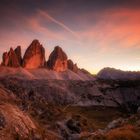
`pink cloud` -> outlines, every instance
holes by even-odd
[[[107,51],[111,49],[116,49],[116,48],[112,48],[113,44],[116,47],[118,44],[118,49],[119,47],[126,48],[139,47],[140,49],[140,10],[119,9],[108,10],[103,13],[91,13],[87,15],[87,19],[92,17],[98,17],[97,22],[96,24],[89,26],[86,30],[82,31],[78,31],[81,36],[83,40],[86,40],[86,43],[90,43],[91,47],[95,44],[96,45],[97,44],[100,48],[102,50]]]

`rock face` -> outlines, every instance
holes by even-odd
[[[2,57],[2,61],[1,65],[4,66],[8,66],[9,57],[7,52],[4,52]]]
[[[19,67],[21,65],[18,59],[18,55],[17,57],[18,52],[17,55],[14,50],[11,48],[10,47],[10,51],[7,53],[6,51],[3,55],[3,59],[2,64],[4,66],[15,67]]]
[[[22,65],[22,59],[21,50],[21,46],[16,46],[18,47],[14,50],[16,54],[20,65]]]
[[[88,106],[104,106],[117,107],[121,107],[121,110],[129,111],[130,112],[134,112],[135,110],[135,106],[136,106],[140,106],[140,94],[139,96],[140,90],[140,81],[128,81],[130,82],[122,81],[111,81],[111,82],[99,80],[95,81],[91,81],[69,80],[43,80],[45,79],[33,80],[21,79],[9,78],[9,76],[5,76],[4,78],[0,78],[0,85],[5,85],[8,90],[12,90],[13,92],[17,92],[17,94],[22,97],[20,98],[26,97],[27,94],[28,96],[28,92],[32,90],[36,95],[38,98],[38,95],[42,96],[48,104],[49,103],[56,105],[67,105]],[[137,111],[137,107],[136,107],[136,111]]]
[[[61,72],[67,70],[67,56],[64,51],[63,51],[61,47],[57,46],[56,46],[51,54],[50,53],[49,59],[47,63],[47,67],[50,69],[54,70],[58,72]]]
[[[1,64],[3,66],[15,67],[19,67],[21,66],[24,68],[29,69],[44,68],[58,72],[63,72],[67,70],[70,70],[76,73],[78,73],[79,67],[78,69],[77,64],[74,64],[72,60],[68,59],[67,55],[66,54],[62,49],[61,47],[57,46],[55,47],[53,51],[50,55],[48,61],[45,60],[45,50],[38,40],[34,39],[32,42],[25,52],[23,59],[22,58],[21,50],[21,46],[16,46],[18,47],[14,50],[11,48],[9,52],[7,52],[3,53],[3,60]]]
[[[28,69],[32,69],[42,67],[44,67],[45,59],[45,50],[41,44],[40,44],[38,40],[33,40],[33,41],[29,47],[27,49],[24,55],[23,60],[23,67],[27,68]]]
[[[30,140],[37,139],[36,135],[37,136],[38,134],[39,136],[38,129],[31,116],[30,116],[26,113],[21,110],[22,109],[18,107],[20,106],[16,104],[17,97],[12,94],[13,93],[9,94],[9,93],[6,89],[0,86],[0,140],[9,140],[22,139],[26,139]],[[31,132],[33,133],[31,136]],[[42,139],[41,137],[40,139]]]
[[[69,59],[67,62],[68,68],[69,69],[73,71],[73,72],[77,72],[78,70],[77,64],[74,64],[72,60]]]

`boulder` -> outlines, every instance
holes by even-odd
[[[33,40],[31,44],[27,49],[24,55],[23,60],[23,67],[27,68],[28,69],[33,69],[37,68],[44,67],[45,61],[45,51],[44,47],[40,44],[38,40]]]
[[[56,46],[53,51],[50,55],[48,60],[47,63],[47,67],[52,70],[54,70],[58,72],[66,71],[67,69],[67,56],[65,52],[63,51],[61,47],[57,46]]]

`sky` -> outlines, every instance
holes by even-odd
[[[63,50],[67,53],[68,57],[74,61],[81,68],[86,69],[92,73],[96,73],[100,70],[105,67],[111,67],[123,70],[136,71],[140,71],[140,0],[1,0],[0,3],[0,57],[2,57],[2,53],[9,50],[10,46],[14,48],[19,45],[21,45],[23,54],[25,49],[29,46],[33,39],[38,39],[43,46],[45,47],[46,51],[46,60],[53,49],[57,45],[63,48]]]

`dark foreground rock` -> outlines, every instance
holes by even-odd
[[[14,140],[15,138],[22,139],[38,139],[43,140],[47,139],[51,140],[55,139],[58,140],[69,139],[74,140],[79,140],[82,138],[95,138],[95,136],[103,135],[103,138],[110,133],[114,135],[113,131],[116,129],[122,128],[126,131],[124,124],[129,121],[131,123],[135,122],[134,118],[129,119],[128,121],[124,121],[124,119],[115,119],[117,117],[117,113],[115,113],[115,108],[120,109],[121,104],[125,103],[128,101],[135,102],[139,103],[139,81],[131,81],[127,82],[117,81],[75,81],[71,80],[67,81],[61,80],[31,80],[7,77],[2,77],[4,78],[0,78],[0,111],[2,114],[0,117],[0,133],[3,135],[2,140],[10,138]],[[89,113],[88,107],[97,105],[100,108],[104,108],[109,106],[113,107],[112,112],[114,115],[112,116],[110,121],[114,119],[116,120],[109,123],[103,130],[102,123],[107,121],[110,117],[110,111],[107,112],[107,109],[101,110],[99,117],[98,114],[97,108],[92,109],[93,114]],[[88,108],[79,111],[76,107],[80,105],[84,109],[83,105]],[[72,106],[76,108],[71,110],[68,109]],[[87,114],[81,113],[85,110]],[[92,120],[93,116],[97,119]],[[4,133],[6,128],[6,132],[11,132],[9,133]],[[101,130],[97,130],[97,128],[101,128]],[[137,120],[136,120],[138,125],[138,118]],[[101,126],[99,127],[99,122]]]

